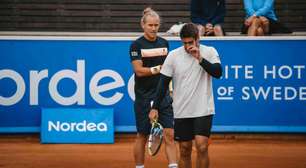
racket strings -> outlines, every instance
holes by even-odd
[[[148,150],[149,154],[153,156],[156,155],[161,145],[163,136],[163,127],[158,122],[154,122],[153,121],[152,126],[148,141]]]

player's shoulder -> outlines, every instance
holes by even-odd
[[[142,43],[144,37],[142,36],[139,37],[132,42],[132,44],[138,44]]]
[[[200,50],[207,52],[216,52],[216,49],[212,46],[211,46],[200,44]]]
[[[157,41],[159,44],[163,44],[168,45],[168,41],[164,38],[159,36],[157,36]]]
[[[185,50],[183,46],[181,46],[179,47],[174,49],[169,52],[169,55],[175,55],[182,54]]]
[[[160,41],[164,42],[168,42],[166,39],[160,36],[157,36],[157,39]]]
[[[200,48],[203,49],[209,50],[214,49],[214,48],[215,47],[211,46],[200,44]]]
[[[130,44],[131,48],[135,49],[139,48],[137,49],[141,48],[141,47],[143,43],[143,38],[145,37],[141,36],[136,39],[137,40],[132,41],[131,46]]]

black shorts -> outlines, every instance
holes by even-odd
[[[277,33],[292,33],[292,31],[288,28],[278,21],[272,20],[274,19],[267,18],[269,21],[269,30],[268,34]],[[246,26],[243,22],[241,30],[241,34],[247,34],[248,30],[248,28],[250,27]]]
[[[134,109],[136,121],[136,124],[137,132],[142,134],[149,135],[151,127],[149,116],[148,116],[151,109],[151,103],[150,105],[151,100],[136,100],[134,103]],[[172,104],[172,100],[169,95],[169,97],[163,98],[165,99],[161,102],[160,106],[158,121],[164,128],[173,128],[174,124],[173,111]]]
[[[178,141],[189,141],[194,139],[195,135],[200,135],[208,137],[210,137],[212,124],[213,115],[209,115],[209,116],[198,117],[194,118],[185,118],[175,119],[174,126],[174,132],[175,140]]]

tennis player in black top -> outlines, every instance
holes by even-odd
[[[134,156],[136,168],[144,168],[145,147],[151,126],[150,120],[148,115],[151,108],[151,103],[155,97],[156,88],[160,77],[160,70],[165,59],[168,53],[169,47],[168,42],[164,39],[156,35],[160,26],[160,17],[155,11],[150,8],[145,8],[141,21],[141,25],[144,31],[144,35],[140,37],[131,44],[130,49],[130,57],[135,75],[135,97],[134,108],[136,120],[137,134],[134,149]],[[164,133],[165,149],[169,165],[167,166],[170,168],[177,168],[176,153],[176,147],[174,142],[173,119],[172,99],[169,95],[169,90],[163,99],[160,107],[158,122],[161,123],[164,128]]]

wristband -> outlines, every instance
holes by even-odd
[[[150,70],[153,75],[158,74],[160,72],[161,66],[159,65],[153,67],[151,67]]]

